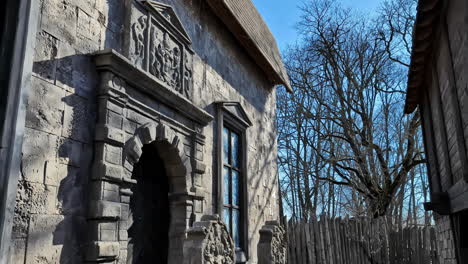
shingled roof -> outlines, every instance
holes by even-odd
[[[292,90],[289,79],[278,49],[276,41],[268,27],[255,7],[251,0],[206,0],[213,11],[224,23],[259,66],[266,74],[273,84],[283,84],[290,93]]]
[[[435,26],[434,26],[440,14],[440,0],[419,0],[418,3],[416,20],[414,26],[413,43],[410,66],[408,74],[408,82],[406,100],[404,110],[404,112],[408,114],[413,112],[416,108],[420,101],[421,96],[421,92],[423,89],[426,67],[428,64],[429,57],[432,50]]]

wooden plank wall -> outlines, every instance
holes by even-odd
[[[288,239],[288,264],[295,264],[411,264],[439,264],[437,254],[435,229],[431,226],[421,227],[411,227],[405,228],[401,231],[389,231],[381,221],[365,218],[354,219],[330,218],[321,215],[320,219],[311,218],[309,222],[289,220],[286,227]]]

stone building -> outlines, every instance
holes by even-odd
[[[438,243],[440,263],[468,263],[468,162],[467,158],[468,142],[468,32],[468,2],[464,0],[441,1],[437,0],[419,0],[415,30],[405,110],[406,113],[412,113],[417,107],[422,119],[423,134],[428,164],[428,173],[431,195],[431,202],[424,205],[427,210],[433,210],[438,233]]]
[[[289,81],[273,36],[250,0],[168,0],[148,1],[126,0],[2,0],[3,25],[0,51],[5,62],[0,71],[3,90],[1,116],[0,228],[0,263],[183,263],[187,233],[194,234],[201,228],[187,232],[193,225],[199,227],[217,220],[203,215],[219,215],[234,243],[236,262],[257,263],[257,247],[262,226],[280,218],[276,159],[275,86],[282,85],[290,91]]]

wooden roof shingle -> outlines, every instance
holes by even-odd
[[[406,99],[404,110],[406,114],[412,113],[420,102],[422,89],[424,89],[424,81],[426,69],[432,49],[433,43],[435,24],[438,20],[440,13],[440,0],[419,0],[418,3],[416,20],[415,22],[413,36],[413,43],[410,66],[408,74],[408,81]]]

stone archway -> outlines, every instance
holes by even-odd
[[[100,82],[97,93],[98,113],[94,142],[94,158],[87,197],[89,205],[87,219],[87,230],[84,261],[88,263],[100,263],[104,262],[125,263],[128,255],[128,230],[131,223],[129,218],[132,189],[138,182],[132,176],[135,165],[141,157],[144,145],[150,144],[155,147],[164,164],[169,188],[168,200],[170,213],[168,263],[181,263],[183,259],[183,244],[189,224],[200,218],[204,211],[205,191],[203,187],[203,176],[206,167],[203,161],[205,138],[202,130],[213,118],[210,114],[199,108],[187,99],[180,96],[163,84],[151,77],[115,51],[110,50],[99,53],[93,56],[100,75]],[[166,114],[159,112],[159,104],[167,105]]]
[[[187,191],[187,173],[191,173],[191,167],[190,158],[186,156],[179,138],[176,133],[169,127],[160,122],[157,126],[151,123],[148,123],[137,129],[134,136],[129,140],[126,143],[124,147],[123,163],[132,168],[134,165],[140,158],[143,152],[143,146],[147,144],[153,144],[157,150],[165,164],[169,179],[170,177],[169,183],[172,193],[185,192]]]
[[[189,157],[186,156],[179,138],[175,132],[161,122],[158,126],[151,124],[147,124],[137,129],[134,136],[124,145],[124,164],[127,164],[135,170],[141,169],[141,165],[152,161],[148,159],[155,158],[152,164],[146,164],[144,169],[157,171],[162,177],[166,177],[166,180],[160,180],[156,182],[163,185],[167,184],[167,191],[164,186],[160,186],[164,193],[157,193],[156,189],[151,195],[167,200],[167,205],[158,205],[155,209],[160,210],[166,210],[167,206],[167,215],[159,214],[163,219],[154,222],[163,226],[156,228],[161,236],[164,228],[167,227],[167,252],[163,252],[165,248],[160,250],[159,254],[165,255],[161,259],[165,259],[167,254],[167,263],[176,263],[182,256],[183,250],[182,246],[188,224],[186,202],[181,202],[177,197],[188,192],[187,183],[190,179],[191,165]],[[139,190],[139,179],[135,178],[136,182],[133,186],[132,190]],[[131,191],[130,199],[141,194],[136,194]],[[155,182],[151,180],[144,184],[150,184]],[[149,217],[154,217],[154,213],[149,213]],[[155,260],[150,263],[160,263]],[[128,255],[128,259],[135,256]],[[160,195],[168,195],[164,198]],[[130,240],[130,247],[133,246]],[[168,220],[167,224],[164,220]],[[165,240],[164,236],[161,240]],[[166,245],[159,245],[165,247]]]

